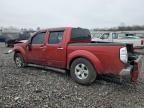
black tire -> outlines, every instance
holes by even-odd
[[[15,53],[14,56],[14,61],[16,65],[17,68],[22,68],[26,66],[26,64],[23,57],[20,53]]]
[[[94,82],[96,78],[97,74],[96,75],[96,71],[91,63],[86,59],[82,58],[77,58],[79,59],[74,60],[71,65],[70,70],[70,72],[72,79],[76,81],[77,83],[85,85],[88,85]]]

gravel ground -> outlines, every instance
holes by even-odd
[[[85,108],[83,107],[90,108],[140,108],[144,108],[144,77],[142,73],[141,75],[141,79],[139,79],[138,85],[134,85],[129,83],[121,84],[121,85],[113,82],[109,82],[101,79],[97,80],[96,81],[95,83],[89,86],[83,86],[78,84],[73,81],[72,80],[68,74],[60,74],[60,73],[42,69],[40,69],[32,67],[27,67],[23,69],[17,69],[15,66],[12,58],[13,54],[8,55],[2,54],[8,50],[3,44],[0,44],[0,108],[55,108],[59,107],[61,108],[65,107],[72,108]]]

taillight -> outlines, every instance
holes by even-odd
[[[141,45],[144,45],[144,40],[141,40]]]
[[[124,47],[120,49],[120,59],[123,63],[127,63],[128,61],[128,54],[127,49],[128,48]]]

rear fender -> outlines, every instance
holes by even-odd
[[[75,51],[70,54],[69,53],[67,65],[67,69],[70,69],[70,66],[73,61],[77,58],[85,58],[89,60],[92,64],[96,70],[98,74],[99,73],[102,73],[103,71],[103,67],[101,62],[100,61],[95,55],[88,51],[82,50],[77,50],[79,51]]]

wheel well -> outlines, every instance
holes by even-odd
[[[96,71],[97,73],[97,71],[94,65],[93,64],[88,58],[79,56],[74,58],[70,61],[69,66],[68,70],[69,68],[70,70],[71,65],[73,62],[74,61],[79,58],[82,58],[88,60]]]
[[[82,57],[76,57],[74,58],[70,61],[68,69],[70,69],[71,65],[73,62],[74,61],[79,58],[84,58]]]
[[[21,53],[21,52],[16,50],[14,54],[14,59],[15,61],[15,56],[17,53]]]

